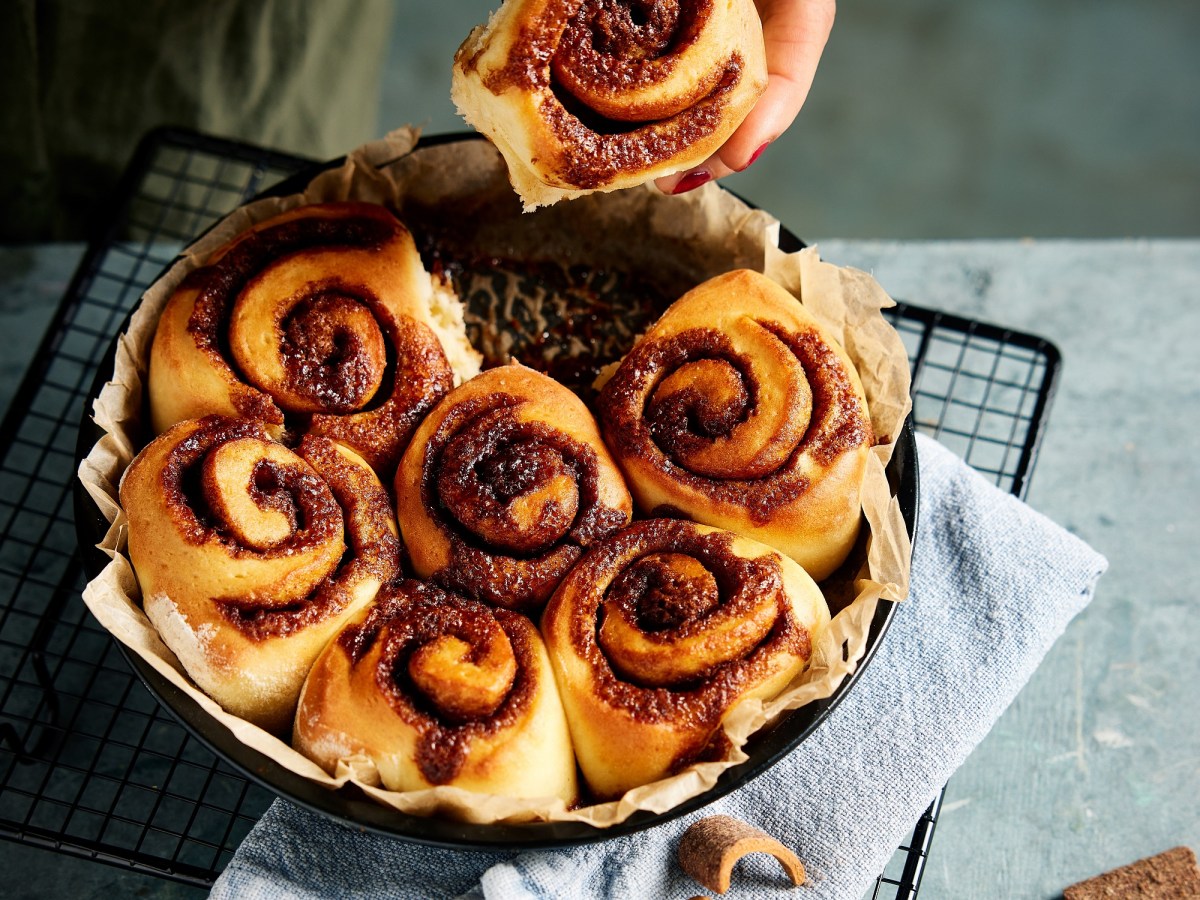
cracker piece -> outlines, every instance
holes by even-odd
[[[678,849],[679,862],[685,873],[710,890],[723,894],[729,889],[732,870],[738,860],[749,853],[764,852],[776,857],[795,886],[804,883],[806,877],[804,867],[795,854],[765,832],[742,821],[725,815],[714,815],[699,820],[689,827],[681,839]]]
[[[1121,898],[1125,900],[1183,900],[1187,898],[1200,898],[1200,872],[1194,852],[1190,848],[1180,846],[1105,873],[1066,888],[1063,894],[1064,900],[1092,900],[1096,898]]]

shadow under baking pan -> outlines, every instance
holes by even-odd
[[[744,748],[749,759],[724,771],[711,788],[664,812],[637,811],[620,823],[603,829],[583,822],[548,822],[477,824],[405,814],[374,801],[352,785],[334,791],[292,772],[272,759],[247,746],[136,653],[117,641],[118,647],[150,692],[187,730],[229,764],[280,797],[352,827],[422,844],[469,850],[552,848],[603,841],[650,828],[708,805],[765,772],[804,742],[854,687],[887,633],[896,604],[881,600],[869,627],[866,648],[856,669],[827,697],[790,712],[752,737]],[[911,538],[915,538],[919,489],[915,437],[910,415],[898,439],[886,473]],[[74,498],[76,527],[89,577],[95,577],[109,560],[96,547],[108,529],[108,523],[81,483],[77,483]],[[77,466],[104,434],[91,419],[92,403],[111,375],[119,338],[114,338],[92,384],[81,423],[75,461]],[[283,196],[300,192],[320,172],[343,163],[334,160],[278,184],[260,196]],[[417,149],[478,138],[473,135],[448,134],[422,138]],[[793,233],[781,228],[780,247],[789,252],[805,246]],[[128,329],[128,317],[118,333]]]

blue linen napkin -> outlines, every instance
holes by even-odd
[[[626,838],[566,850],[513,853],[478,853],[433,849],[355,831],[277,800],[243,842],[212,891],[212,898],[350,897],[693,897],[701,890],[677,865],[676,850],[681,833],[698,818],[723,812],[758,826],[795,850],[806,866],[809,883],[799,895],[775,860],[755,853],[738,863],[729,897],[861,898],[936,794],[1015,697],[1069,621],[1088,603],[1107,562],[1083,542],[983,478],[945,448],[924,436],[918,438],[921,501],[909,599],[901,604],[876,655],[854,689],[799,748],[765,774],[701,811]]]

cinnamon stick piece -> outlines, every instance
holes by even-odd
[[[1177,898],[1200,897],[1200,872],[1195,854],[1190,848],[1180,846],[1148,858],[1142,859],[1066,888],[1063,893],[1064,900],[1089,900],[1093,898],[1141,898],[1145,900],[1173,900]]]
[[[725,815],[714,815],[699,820],[687,829],[680,841],[678,849],[678,859],[684,872],[710,890],[723,895],[729,888],[732,870],[737,861],[749,853],[764,852],[776,857],[795,886],[802,884],[806,878],[804,866],[794,853],[765,832],[742,821]]]

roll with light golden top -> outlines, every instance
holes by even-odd
[[[420,426],[397,472],[395,487],[400,528],[418,576],[493,605],[529,612],[538,611],[586,548],[625,525],[632,516],[632,501],[619,470],[607,452],[591,413],[574,394],[547,376],[517,364],[490,369],[452,391]]]
[[[838,569],[853,547],[861,526],[861,489],[873,436],[864,391],[851,359],[795,297],[766,276],[746,269],[711,278],[680,298],[635,345],[600,391],[598,410],[604,437],[622,468],[642,513],[680,515],[751,537],[786,553],[819,581]]]
[[[468,344],[457,299],[436,285],[424,269],[410,233],[385,207],[367,203],[343,202],[301,207],[258,224],[214,253],[204,266],[192,272],[170,298],[158,324],[150,356],[149,390],[152,424],[156,434],[185,419],[218,414],[263,420],[275,438],[287,431],[323,435],[353,449],[388,478],[420,419],[453,385],[456,376],[469,377],[479,370],[479,356]]]
[[[561,585],[543,613],[542,628],[563,699],[579,765],[588,786],[601,799],[616,798],[628,790],[672,774],[698,758],[723,757],[719,734],[722,721],[737,704],[749,698],[773,698],[806,669],[817,634],[831,619],[824,598],[812,579],[795,563],[765,545],[727,532],[681,520],[653,519],[635,523],[591,549]]]
[[[592,192],[626,188],[699,165],[727,140],[766,89],[767,73],[761,24],[753,0],[507,0],[486,24],[473,30],[455,55],[451,96],[466,121],[489,137],[505,157],[513,185],[527,209]]]
[[[146,447],[132,462],[120,486],[120,500],[129,522],[128,548],[148,617],[195,683],[229,712],[279,734],[289,729],[300,687],[317,653],[350,616],[374,599],[381,585],[400,575],[400,546],[389,496],[373,472],[357,454],[324,438],[308,435],[294,452],[272,440],[261,423],[214,416],[178,423]]]
[[[566,722],[541,637],[527,617],[456,596],[423,582],[405,581],[384,590],[375,605],[361,614],[331,643],[314,666],[304,686],[295,721],[294,746],[328,771],[335,772],[339,760],[365,756],[375,764],[382,786],[397,792],[440,786],[453,786],[475,792],[522,798],[558,798],[569,804],[577,799],[576,769]]]

